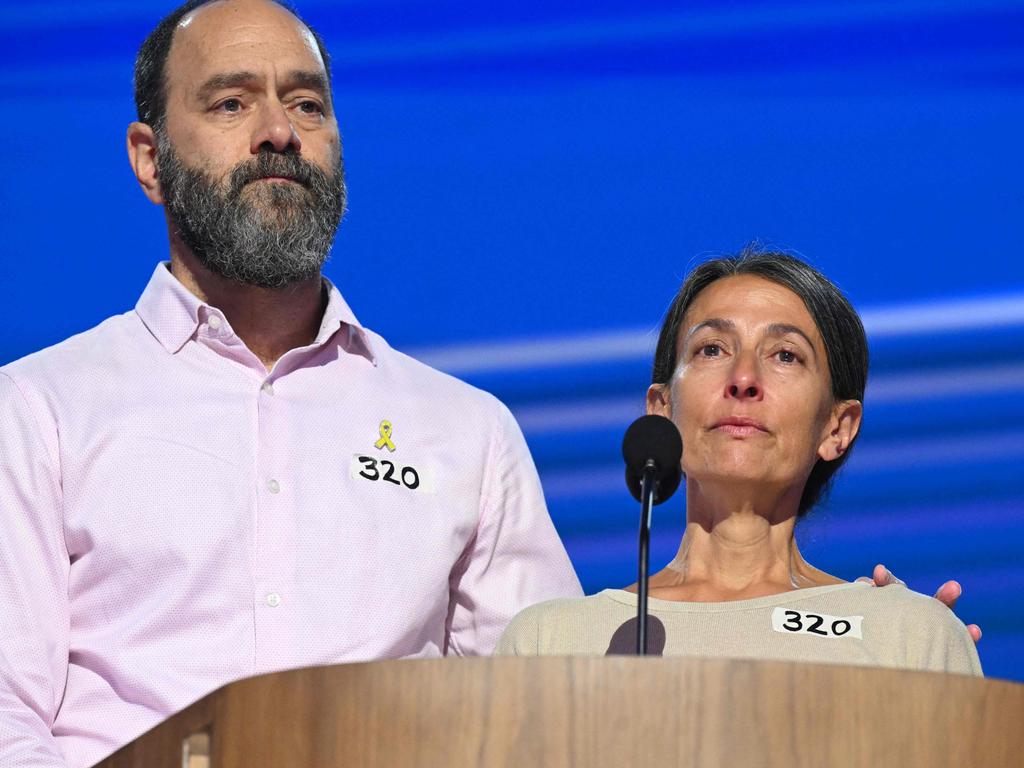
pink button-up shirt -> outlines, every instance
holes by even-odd
[[[221,312],[201,302],[160,264],[134,311],[0,369],[0,766],[88,766],[203,695],[229,681],[284,668],[391,657],[489,653],[511,615],[545,598],[580,595],[578,582],[546,511],[536,473],[521,433],[507,409],[492,397],[391,349],[382,338],[360,326],[334,286],[316,341],[284,355],[269,373],[236,335]]]

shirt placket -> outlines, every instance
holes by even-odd
[[[286,400],[281,391],[284,387],[281,380],[268,376],[257,384],[257,439],[256,540],[254,569],[255,663],[256,673],[274,670],[288,665],[295,654],[295,638],[296,618],[301,610],[300,595],[295,591],[297,519],[294,461],[289,447],[291,443]]]

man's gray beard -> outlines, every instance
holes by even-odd
[[[347,201],[342,158],[330,174],[291,151],[284,153],[261,149],[256,156],[235,166],[225,180],[215,180],[204,169],[185,166],[162,130],[158,135],[158,169],[165,205],[173,227],[202,265],[219,276],[238,283],[272,289],[280,289],[317,276],[327,258]],[[290,178],[300,183],[253,181],[271,176]]]

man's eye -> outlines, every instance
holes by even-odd
[[[222,111],[233,113],[240,111],[242,107],[241,100],[234,98],[224,100],[216,108]]]
[[[318,115],[323,114],[323,110],[317,102],[310,100],[304,100],[298,104],[298,109],[305,114],[312,115]]]

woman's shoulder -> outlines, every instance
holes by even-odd
[[[865,624],[869,622],[876,632],[890,634],[890,641],[898,639],[908,657],[916,660],[912,666],[917,668],[980,675],[981,667],[974,642],[964,624],[951,610],[934,598],[914,591],[903,585],[890,585],[883,587],[870,587],[849,592],[848,599],[855,602],[849,607],[865,614]]]
[[[558,598],[533,605],[521,611],[509,622],[494,652],[499,655],[536,655],[571,650],[560,648],[563,643],[573,644],[573,637],[581,639],[590,635],[592,629],[604,619],[615,620],[628,607],[610,598],[608,593],[613,590],[607,590],[582,598]]]
[[[863,588],[848,593],[850,597],[864,603],[876,612],[884,612],[908,618],[938,622],[945,622],[951,618],[955,619],[955,615],[943,604],[932,597],[914,591],[902,584],[895,584],[882,587],[867,585]]]
[[[512,619],[508,628],[523,626],[528,627],[539,627],[546,624],[555,623],[561,624],[567,622],[592,619],[597,614],[620,611],[621,603],[612,599],[609,594],[616,590],[604,590],[593,595],[577,598],[557,598],[532,605],[523,610]]]
[[[966,633],[966,628],[946,606],[933,598],[914,591],[901,584],[878,587],[868,584],[854,583],[842,588],[824,591],[815,598],[827,607],[835,607],[851,613],[863,613],[875,622],[888,622],[905,630],[918,626],[933,631],[940,628],[955,631],[959,628]],[[795,592],[794,599],[800,599],[800,592]]]

